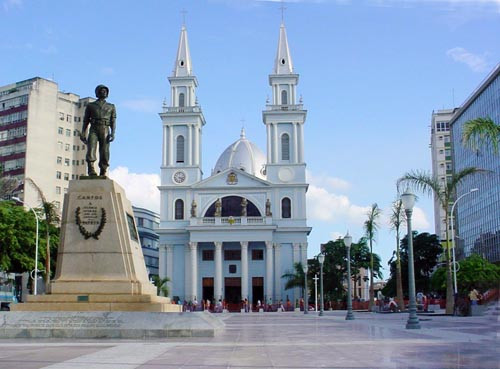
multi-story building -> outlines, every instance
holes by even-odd
[[[431,143],[432,173],[433,177],[438,178],[443,186],[452,173],[453,168],[452,165],[451,139],[449,123],[456,109],[444,109],[442,110],[433,111],[431,122]],[[435,232],[443,242],[446,240],[446,227],[445,223],[446,215],[436,196],[434,196],[434,210]]]
[[[160,220],[159,214],[147,209],[133,206],[133,210],[144,258],[149,277],[153,275],[158,275],[159,257],[159,237],[156,231],[158,229]]]
[[[57,83],[38,77],[0,87],[0,162],[2,173],[20,179],[20,185],[14,194],[31,206],[36,207],[41,206],[39,194],[25,179],[30,177],[42,191],[47,201],[55,203],[57,207],[61,207],[64,194],[67,190],[70,179],[75,179],[84,174],[86,169],[85,160],[85,147],[79,139],[77,130],[81,129],[85,104],[92,100],[88,98],[82,99],[77,95],[59,91]]]
[[[465,122],[478,118],[491,118],[496,124],[500,124],[500,63],[494,69],[457,111],[450,122],[452,142],[454,171],[458,172],[468,167],[474,167],[489,170],[487,174],[467,177],[457,188],[457,197],[468,192],[475,187],[479,190],[468,196],[463,197],[456,205],[456,232],[457,250],[460,256],[468,256],[472,253],[476,253],[485,257],[491,262],[500,262],[500,155],[494,151],[491,145],[487,143],[474,150],[464,147],[462,140],[463,127]]]

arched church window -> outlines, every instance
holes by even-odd
[[[182,199],[177,199],[175,202],[175,220],[180,220],[184,219],[184,203]]]
[[[179,96],[179,107],[184,107],[185,105],[185,95],[184,93],[180,93]]]
[[[281,93],[281,104],[283,105],[287,105],[288,103],[287,95],[287,91],[286,90],[282,90]]]
[[[291,218],[291,200],[288,198],[286,197],[282,199],[281,204],[281,210],[282,218]]]
[[[281,160],[290,160],[290,139],[288,134],[286,133],[281,136],[281,146],[282,152],[281,150],[282,156]]]
[[[184,137],[181,135],[177,137],[176,142],[176,162],[179,163],[184,163]]]

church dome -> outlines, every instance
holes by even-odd
[[[221,172],[229,168],[237,168],[262,179],[265,179],[265,171],[266,157],[262,151],[253,143],[247,140],[246,138],[244,129],[242,129],[240,139],[235,142],[225,149],[217,161],[214,170],[214,174]]]

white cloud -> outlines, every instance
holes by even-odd
[[[489,69],[488,63],[486,61],[484,56],[480,56],[472,53],[461,47],[456,47],[446,51],[446,55],[452,58],[454,61],[464,63],[475,72],[483,72]]]
[[[420,232],[425,231],[429,231],[433,232],[435,231],[430,229],[430,224],[426,216],[426,215],[422,209],[418,207],[413,208],[412,221],[412,227],[414,230],[418,230]]]
[[[133,99],[124,101],[120,104],[124,107],[133,111],[149,113],[155,113],[160,111],[161,105],[159,101],[153,99],[147,98],[141,98],[139,99]]]
[[[123,187],[129,200],[135,206],[142,207],[159,213],[160,201],[160,193],[157,187],[160,185],[160,178],[158,174],[136,173],[130,173],[127,167],[117,167],[109,172],[109,177]]]
[[[307,182],[315,185],[319,187],[323,187],[331,191],[338,191],[336,190],[345,191],[350,188],[350,183],[340,178],[328,176],[327,174],[313,175],[308,169],[306,172]]]

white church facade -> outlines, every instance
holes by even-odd
[[[307,113],[297,98],[296,88],[300,77],[294,72],[285,27],[281,24],[276,59],[269,80],[272,90],[272,99],[262,114],[267,138],[267,155],[245,137],[245,132],[220,155],[210,176],[202,179],[202,131],[205,125],[205,118],[196,98],[197,78],[193,73],[186,28],[182,27],[173,75],[169,79],[171,90],[170,103],[164,105],[162,114],[163,141],[160,191],[161,195],[160,224],[157,231],[160,237],[159,276],[169,278],[169,295],[185,301],[222,299],[235,304],[246,298],[252,303],[268,301],[293,301],[301,297],[299,289],[284,290],[286,281],[280,277],[287,271],[293,270],[294,263],[301,262],[304,266],[307,261],[307,238],[312,228],[307,226],[306,209],[306,192],[308,187],[305,176],[304,145],[304,125]]]

